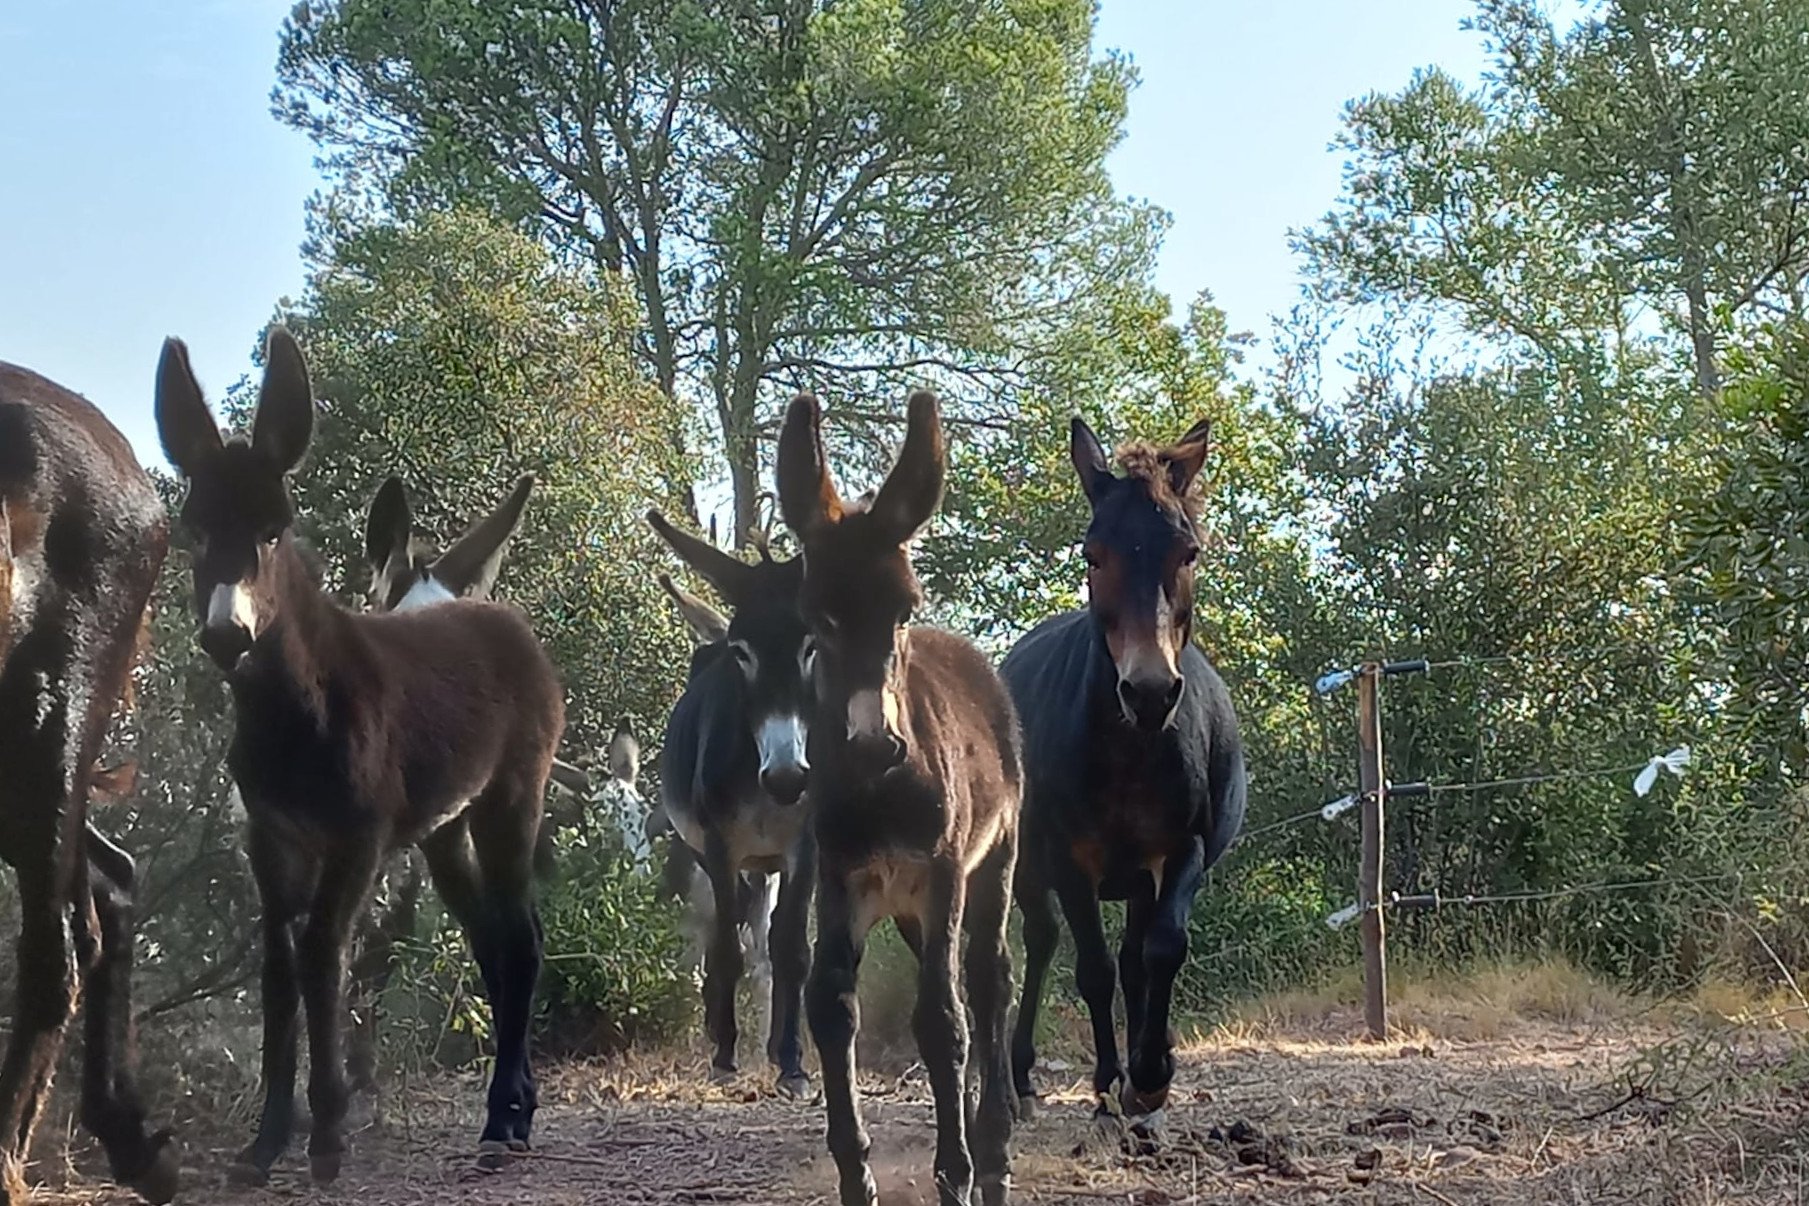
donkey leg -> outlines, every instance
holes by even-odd
[[[1007,1047],[1007,1037],[1011,968],[1007,933],[1016,838],[1008,838],[984,860],[969,879],[965,968],[969,1005],[973,1015],[975,1056],[979,1062],[980,1098],[970,1133],[977,1181],[983,1206],[1007,1206],[1010,1190],[1010,1141],[1014,1118],[1014,1099]]]
[[[1028,868],[1021,866],[1016,874],[1015,895],[1022,914],[1025,951],[1025,976],[1012,1038],[1011,1053],[1012,1074],[1020,1118],[1028,1122],[1034,1115],[1037,1100],[1031,1074],[1037,1060],[1035,1033],[1047,972],[1059,939],[1059,924],[1047,884],[1031,878]]]
[[[370,915],[363,924],[359,952],[351,972],[350,987],[353,1020],[348,1043],[348,1075],[353,1093],[375,1097],[378,1059],[378,1003],[393,974],[396,945],[414,933],[423,881],[419,863],[412,857],[405,859],[390,905],[380,916]]]
[[[868,1162],[871,1140],[863,1125],[855,1089],[855,1038],[859,1030],[858,971],[864,945],[865,932],[856,932],[845,882],[838,877],[824,877],[817,888],[817,938],[806,994],[808,1021],[821,1060],[827,1120],[827,1142],[838,1168],[841,1206],[878,1206],[878,1191]]]
[[[268,1181],[269,1170],[287,1148],[294,1126],[294,1094],[298,1055],[298,1015],[301,1003],[294,930],[311,897],[320,869],[314,860],[285,845],[282,839],[254,823],[248,829],[248,854],[261,901],[263,941],[262,994],[263,1033],[262,1071],[265,1099],[255,1138],[236,1158],[228,1179],[242,1185],[263,1185]]]
[[[759,1014],[758,1029],[762,1046],[770,1053],[774,1043],[774,974],[771,944],[773,919],[780,877],[772,873],[758,873],[750,877],[750,896],[747,918],[750,939],[748,957],[752,964],[752,982],[754,1001]]]
[[[778,1086],[781,1093],[799,1099],[809,1096],[810,1080],[804,1068],[801,1023],[804,984],[810,968],[808,944],[808,911],[816,874],[814,841],[806,834],[780,881],[778,900],[772,916],[770,949],[773,963],[773,1020],[769,1045],[769,1056],[778,1069]]]
[[[1072,870],[1063,876],[1056,891],[1075,943],[1077,986],[1088,1009],[1096,1050],[1094,1090],[1103,1100],[1115,1092],[1124,1078],[1113,1022],[1113,1007],[1116,985],[1114,965],[1105,938],[1097,893],[1092,883]]]
[[[1132,893],[1127,900],[1124,929],[1120,939],[1118,969],[1124,997],[1126,1022],[1125,1035],[1127,1052],[1135,1052],[1145,1025],[1148,987],[1148,978],[1145,957],[1145,944],[1154,904],[1154,885],[1152,880],[1148,886]]]
[[[1173,1051],[1174,1035],[1169,1023],[1174,982],[1184,964],[1188,949],[1188,915],[1204,874],[1204,849],[1202,841],[1194,837],[1182,854],[1169,860],[1161,890],[1157,897],[1143,945],[1143,956],[1148,979],[1148,995],[1141,1030],[1134,1035],[1126,1104],[1134,1113],[1153,1114],[1165,1106],[1174,1072]]]
[[[497,927],[493,924],[481,872],[466,818],[461,818],[443,827],[421,844],[433,883],[448,911],[460,923],[477,963],[499,1036],[502,1022],[508,1017]],[[508,1144],[512,1123],[495,1128],[494,1136],[488,1121],[480,1145],[480,1168],[500,1163]],[[521,1093],[519,1084],[504,1085],[500,1061],[489,1091],[494,1098],[504,1086],[512,1101]]]
[[[715,1047],[710,1074],[713,1080],[725,1080],[735,1076],[737,1040],[736,993],[743,966],[738,920],[740,916],[738,893],[740,880],[721,841],[713,837],[706,852],[705,865],[712,892],[712,931],[706,953],[704,991],[707,1028]]]
[[[18,884],[22,924],[18,955],[18,1000],[14,1027],[0,1071],[0,1203],[24,1203],[29,1195],[24,1182],[24,1166],[33,1133],[55,1065],[61,1040],[76,1000],[78,971],[65,887],[71,875],[55,863],[69,856],[54,845],[40,847],[19,863]]]
[[[312,1124],[308,1148],[311,1177],[318,1183],[332,1182],[339,1173],[345,1149],[344,1123],[350,1100],[344,1049],[349,948],[356,923],[373,885],[380,862],[380,845],[373,834],[354,848],[343,848],[323,872],[299,943],[298,962],[309,1037],[310,1069],[308,1098]]]
[[[921,949],[917,1000],[913,1015],[913,1028],[934,1096],[937,1137],[934,1168],[940,1206],[970,1206],[974,1168],[967,1142],[965,1076],[968,1052],[967,1020],[959,982],[959,950],[966,895],[966,880],[958,866],[936,865],[927,897],[920,902]]]
[[[133,893],[135,886],[135,865],[127,853],[89,825],[85,837],[97,945],[86,978],[83,999],[85,1037],[83,1057],[82,1121],[104,1146],[114,1178],[159,1206],[175,1197],[179,1172],[179,1159],[169,1129],[146,1135],[147,1117],[136,1083],[134,1028],[130,997],[134,956]]]
[[[492,936],[496,983],[492,1003],[495,1031],[496,1062],[487,1099],[487,1121],[480,1139],[480,1167],[500,1167],[515,1153],[528,1151],[538,1098],[529,1055],[534,996],[544,957],[544,931],[534,901],[534,857],[541,825],[540,785],[530,790],[494,790],[479,800],[470,813],[471,831],[482,881],[484,922]]]

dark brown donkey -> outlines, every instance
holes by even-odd
[[[155,1202],[168,1202],[176,1191],[178,1161],[167,1131],[149,1137],[133,1077],[131,988],[133,860],[86,822],[97,753],[127,680],[149,599],[167,547],[167,521],[159,498],[124,439],[89,402],[27,370],[0,363],[0,855],[17,871],[22,927],[18,951],[19,1002],[0,1075],[0,1204],[24,1202],[23,1165],[80,988],[86,997],[83,1120],[104,1143],[115,1177]]]
[[[778,484],[783,517],[802,542],[805,567],[800,609],[815,638],[818,709],[809,749],[819,862],[816,947],[807,993],[808,1018],[822,1064],[830,1149],[838,1166],[843,1206],[872,1206],[878,1200],[854,1086],[854,1040],[858,1029],[857,976],[866,934],[875,922],[890,916],[921,963],[913,1026],[934,1093],[938,1136],[933,1169],[942,1206],[967,1206],[976,1178],[987,1206],[1008,1201],[1012,1112],[1005,1044],[1010,974],[1006,929],[1022,781],[1016,722],[1006,690],[985,656],[968,641],[949,632],[910,624],[922,597],[907,548],[940,504],[946,465],[938,402],[932,394],[917,393],[909,402],[907,435],[897,462],[869,504],[844,503],[827,469],[816,399],[800,396],[789,408],[778,450]],[[969,1043],[959,953],[963,927],[967,933],[965,971],[979,1061],[980,1097],[970,1152],[964,1085]]]
[[[496,1031],[496,1061],[480,1148],[480,1165],[495,1168],[528,1144],[537,1097],[527,1055],[532,998],[541,963],[542,934],[533,898],[533,859],[548,774],[563,727],[563,698],[556,674],[522,615],[502,605],[460,600],[388,615],[352,614],[325,595],[295,542],[287,475],[300,461],[311,436],[315,408],[301,351],[287,331],[274,328],[250,437],[222,440],[178,340],[167,340],[158,372],[157,419],[165,451],[189,483],[180,518],[197,540],[193,567],[202,648],[227,673],[236,717],[228,764],[247,810],[249,855],[263,905],[264,1111],[255,1139],[239,1158],[234,1178],[260,1183],[287,1145],[293,1121],[297,1006],[305,1001],[310,1053],[311,1169],[317,1181],[335,1178],[342,1162],[347,1089],[343,1043],[347,953],[352,931],[387,855],[406,844],[420,844],[441,897],[467,933],[485,982]]]
[[[1146,1132],[1156,1129],[1174,1072],[1169,1014],[1173,985],[1188,952],[1188,913],[1206,871],[1228,848],[1243,820],[1247,784],[1237,721],[1225,684],[1192,640],[1195,565],[1201,545],[1195,482],[1207,454],[1209,425],[1199,423],[1171,447],[1134,443],[1119,451],[1117,476],[1092,431],[1077,417],[1071,431],[1072,459],[1093,513],[1083,544],[1089,606],[1046,620],[1017,644],[1000,667],[1022,719],[1028,781],[1024,804],[1024,849],[1015,892],[1025,919],[1026,975],[1012,1049],[1016,1087],[1026,1114],[1033,1106],[1034,1029],[1045,974],[1060,934],[1049,896],[1057,898],[1075,939],[1077,985],[1089,1009],[1096,1046],[1094,1085],[1102,1108],[1121,1085],[1123,1110]],[[1116,969],[1124,987],[1130,1065],[1127,1084],[1114,1033],[1115,975],[1099,915],[1101,899],[1125,900],[1127,915]]]

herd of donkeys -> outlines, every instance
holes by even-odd
[[[799,555],[738,557],[649,513],[653,528],[726,608],[666,583],[700,640],[661,744],[661,810],[707,906],[703,993],[715,1075],[735,1073],[742,923],[757,912],[771,973],[767,1050],[781,1093],[812,1098],[802,1035],[809,1026],[843,1206],[878,1202],[855,1082],[858,968],[871,927],[889,917],[919,962],[913,1029],[935,1101],[934,1183],[944,1205],[1008,1201],[1013,1123],[1031,1115],[1036,1016],[1062,916],[1075,941],[1077,984],[1092,1019],[1099,1105],[1154,1134],[1174,1075],[1171,992],[1187,953],[1187,915],[1204,875],[1242,826],[1247,784],[1228,690],[1192,638],[1194,572],[1201,545],[1198,478],[1210,446],[1206,422],[1167,445],[1130,441],[1110,456],[1082,419],[1071,424],[1072,462],[1092,517],[1081,533],[1087,604],[1034,627],[998,666],[964,636],[915,621],[923,600],[910,549],[944,497],[947,458],[937,398],[915,393],[897,459],[876,491],[845,497],[826,459],[819,402],[800,395],[787,410],[776,453],[776,498]],[[367,517],[374,609],[350,610],[329,596],[297,537],[289,480],[307,450],[318,412],[300,346],[274,327],[249,433],[222,434],[178,340],[166,340],[156,374],[155,418],[165,454],[182,476],[199,644],[229,683],[233,721],[228,767],[246,814],[244,841],[261,902],[264,1111],[230,1178],[262,1185],[296,1129],[299,1027],[307,1026],[310,1173],[330,1182],[346,1157],[348,958],[378,877],[399,849],[419,847],[439,896],[467,935],[494,1018],[494,1061],[477,1161],[499,1171],[528,1151],[537,1100],[528,1046],[544,938],[533,894],[547,854],[543,808],[565,722],[560,678],[521,612],[486,597],[532,481],[440,555],[418,545],[401,483],[385,482]],[[177,1195],[180,1162],[169,1131],[152,1131],[132,1071],[133,860],[88,818],[98,755],[130,675],[169,535],[165,507],[124,439],[90,403],[29,370],[0,363],[0,848],[20,887],[19,1001],[0,1076],[0,1205],[25,1201],[25,1159],[68,1024],[80,1005],[84,1027],[81,1117],[105,1147],[115,1178],[158,1204]],[[1026,966],[1014,1025],[1007,923],[1013,899],[1022,913]],[[1102,929],[1101,900],[1125,901],[1125,929],[1115,956]],[[1121,1056],[1112,1005],[1122,988],[1126,1023]]]

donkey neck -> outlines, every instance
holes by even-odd
[[[234,676],[235,697],[244,705],[280,706],[301,711],[318,724],[326,720],[328,682],[349,656],[369,660],[348,645],[353,639],[351,615],[324,592],[290,535],[284,534],[272,556],[269,569],[272,576],[274,616],[253,645],[244,670]]]

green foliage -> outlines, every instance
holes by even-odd
[[[662,550],[641,517],[649,504],[673,505],[689,474],[669,438],[679,419],[673,403],[640,379],[629,351],[634,313],[624,294],[556,261],[537,243],[468,211],[428,214],[407,225],[347,227],[328,211],[308,294],[291,320],[309,356],[324,408],[309,463],[296,478],[296,496],[311,536],[353,585],[363,558],[363,512],[383,475],[398,472],[411,490],[418,522],[444,546],[465,524],[493,508],[521,472],[535,472],[538,483],[504,564],[499,594],[525,609],[566,679],[569,749],[594,749],[621,715],[656,719],[676,695],[687,644],[648,569]]]
[[[1351,103],[1342,147],[1349,155],[1345,194],[1326,221],[1299,239],[1317,281],[1339,297],[1409,299],[1442,307],[1472,331],[1517,337],[1573,371],[1621,359],[1656,332],[1683,334],[1701,392],[1716,391],[1723,326],[1762,307],[1801,313],[1800,278],[1809,258],[1809,108],[1801,103],[1801,81],[1809,72],[1809,14],[1799,5],[1757,5],[1740,0],[1615,0],[1563,35],[1539,6],[1522,0],[1480,0],[1476,22],[1494,57],[1489,86],[1472,93],[1438,70],[1423,73],[1399,94],[1375,93]]]
[[[1754,774],[1776,783],[1800,783],[1809,763],[1804,725],[1809,685],[1802,668],[1809,663],[1809,432],[1809,325],[1794,321],[1756,333],[1752,344],[1735,349],[1729,356],[1731,379],[1722,399],[1712,445],[1713,482],[1687,510],[1683,584],[1692,603],[1715,633],[1718,669],[1727,676],[1731,691],[1721,703],[1733,728],[1754,744]]]
[[[579,1016],[586,1048],[618,1049],[634,1042],[657,1042],[675,1038],[694,1020],[700,999],[698,983],[691,969],[675,903],[661,892],[656,876],[636,870],[615,832],[580,827],[560,835],[558,877],[543,896],[542,915],[549,935],[547,973],[543,980],[542,1001],[555,1016]]]
[[[1121,58],[1094,58],[1090,0],[990,0],[980,3],[647,0],[579,8],[544,0],[501,7],[418,0],[327,0],[298,6],[284,28],[275,112],[331,150],[344,177],[376,185],[385,203],[405,213],[455,202],[485,207],[630,286],[640,305],[637,351],[662,391],[705,401],[734,491],[738,537],[754,522],[760,454],[777,402],[802,385],[823,389],[855,415],[896,411],[901,384],[929,379],[983,387],[1004,377],[1032,328],[1100,281],[1140,281],[1150,262],[1152,217],[1118,201],[1103,165],[1120,134],[1132,72]]]

